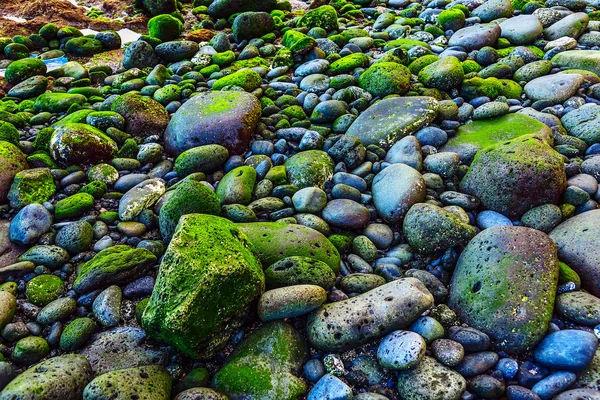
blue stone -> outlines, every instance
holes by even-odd
[[[578,372],[587,368],[593,359],[598,344],[598,340],[594,334],[589,332],[578,330],[562,330],[551,334],[544,338],[535,350],[534,357],[539,364],[548,368]]]
[[[499,360],[496,366],[496,370],[500,371],[505,379],[513,379],[517,375],[519,366],[517,361],[509,358],[503,358]]]
[[[303,368],[304,374],[306,378],[309,382],[317,382],[324,374],[325,376],[326,371],[322,362],[318,359],[311,359],[305,364]]]
[[[562,372],[557,372],[550,375],[536,384],[531,390],[538,395],[541,400],[549,400],[553,398],[553,396],[563,391],[573,384],[577,378],[574,372],[560,371]]]
[[[330,374],[326,374],[315,385],[308,395],[306,400],[349,400],[353,398],[353,393],[350,387],[338,378]]]
[[[494,211],[487,210],[480,212],[477,216],[477,226],[481,228],[482,230],[496,226],[511,226],[513,225],[510,219],[503,215],[499,213]]]

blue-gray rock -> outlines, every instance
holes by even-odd
[[[42,235],[50,230],[52,223],[52,216],[48,210],[40,204],[34,203],[28,205],[21,209],[13,219],[10,225],[9,235],[11,240],[15,243],[22,246],[26,246],[34,244]]]
[[[542,340],[535,350],[534,355],[537,362],[543,366],[556,370],[561,370],[577,372],[581,371],[587,368],[591,363],[598,345],[598,340],[594,334],[589,332],[578,330],[562,330],[551,334]]]
[[[326,374],[317,382],[308,395],[307,400],[352,400],[353,396],[352,389],[337,377],[330,374]]]
[[[397,223],[401,221],[412,205],[425,201],[426,187],[425,182],[421,174],[416,170],[405,164],[392,164],[377,174],[373,180],[372,189],[373,201],[378,214],[386,221],[392,223]]]

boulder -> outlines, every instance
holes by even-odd
[[[133,136],[143,138],[154,135],[162,136],[169,123],[169,114],[161,104],[151,98],[132,93],[127,93],[117,98],[111,105],[111,110],[120,114],[126,120],[125,131]]]
[[[89,125],[81,123],[69,123],[57,128],[51,138],[50,143],[50,152],[54,160],[65,166],[78,165],[90,165],[112,160],[117,151],[117,145],[113,140],[101,131]]]
[[[26,155],[15,145],[5,141],[0,141],[0,164],[2,167],[0,170],[0,204],[5,204],[8,199],[8,194],[14,178],[16,174],[28,168],[29,168],[26,158]]]

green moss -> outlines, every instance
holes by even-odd
[[[43,274],[35,277],[27,283],[26,294],[29,301],[38,306],[42,307],[55,300],[65,293],[64,282],[57,276],[49,274]]]
[[[56,203],[55,208],[55,218],[58,220],[74,218],[78,217],[89,211],[93,208],[94,202],[93,196],[87,193],[78,193],[63,199]]]
[[[84,345],[94,332],[96,327],[95,322],[90,318],[78,318],[74,320],[66,326],[60,338],[60,350],[72,352],[78,350]]]
[[[250,59],[244,60],[238,60],[232,63],[227,69],[233,72],[239,71],[241,69],[246,68],[263,67],[267,68],[270,67],[270,62],[261,57],[255,57]]]
[[[262,81],[261,77],[258,73],[251,69],[243,69],[221,78],[214,83],[212,89],[215,90],[220,90],[226,87],[231,86],[236,86],[240,87],[249,92],[253,91],[259,87]]]
[[[42,60],[35,58],[24,58],[10,63],[6,69],[5,74],[5,78],[8,83],[15,85],[33,76],[46,74],[47,68]]]
[[[499,57],[505,57],[509,56],[516,47],[514,46],[509,46],[511,45],[507,46],[509,47],[499,48],[496,50]],[[536,46],[531,45],[529,46],[524,46],[533,52],[539,59],[543,59],[545,52]]]
[[[413,75],[418,75],[421,70],[427,66],[439,60],[439,56],[431,54],[432,55],[425,55],[416,59],[407,66]]]
[[[20,136],[18,131],[13,124],[4,121],[0,121],[0,140],[6,141],[15,145],[18,146],[19,142]]]
[[[55,193],[56,187],[52,176],[49,169],[45,168],[36,168],[22,171],[16,174],[10,189],[8,196],[11,206],[16,209],[20,209],[29,204],[38,203],[42,203],[46,201]]]
[[[398,39],[388,42],[384,49],[385,51],[390,50],[395,48],[399,48],[403,49],[407,51],[414,47],[420,46],[426,49],[430,50],[430,46],[425,42],[417,40],[410,39],[406,39]]]
[[[558,265],[559,267],[559,283],[564,284],[564,283],[573,282],[579,288],[581,285],[581,279],[577,273],[565,263],[559,261]]]
[[[108,190],[106,183],[97,180],[91,182],[80,189],[79,193],[87,193],[93,196],[97,200],[101,199]]]
[[[224,52],[214,54],[211,58],[213,63],[221,67],[231,64],[236,59],[235,54],[233,51],[229,50]]]
[[[335,74],[342,74],[351,72],[355,69],[359,67],[364,67],[368,66],[369,62],[369,58],[366,54],[362,53],[354,53],[341,58],[330,65],[330,71]]]
[[[159,39],[164,42],[178,39],[180,37],[183,26],[180,20],[168,14],[162,14],[151,18],[148,22],[148,31],[151,36]]]
[[[410,84],[411,71],[403,65],[392,62],[378,62],[367,69],[359,78],[359,86],[375,96],[384,97],[391,94],[403,94],[407,92]]]
[[[102,43],[98,40],[92,38],[86,37],[76,37],[69,40],[65,45],[65,51],[70,54],[88,57],[103,51]]]
[[[338,30],[338,16],[335,8],[329,5],[325,5],[309,11],[302,17],[298,20],[297,25],[299,27],[306,27],[310,29],[315,27],[319,27],[328,31],[334,30]]]
[[[41,337],[35,336],[27,336],[16,343],[12,356],[13,360],[17,363],[27,365],[36,363],[49,354],[50,350],[48,342]]]
[[[302,54],[307,52],[313,49],[316,45],[316,40],[298,31],[293,30],[289,29],[291,30],[286,31],[282,39],[282,44],[292,52]]]
[[[478,72],[483,68],[476,61],[468,59],[468,60],[463,61],[462,64],[461,64],[465,75],[474,72]]]
[[[438,16],[437,23],[445,30],[451,30],[455,31],[463,27],[465,23],[465,15],[461,9],[452,7],[454,8],[443,10]]]

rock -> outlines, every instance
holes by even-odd
[[[142,326],[151,336],[164,340],[189,356],[196,358],[210,358],[224,344],[228,341],[233,330],[239,327],[248,310],[250,303],[264,291],[264,277],[260,263],[255,259],[250,242],[244,234],[230,222],[218,217],[200,214],[189,214],[182,216],[173,237],[163,258],[152,296],[142,318]],[[205,310],[215,310],[208,314]]]
[[[64,48],[66,53],[82,57],[89,57],[95,54],[102,52],[103,49],[102,42],[96,39],[83,36],[84,37],[75,37],[68,40],[65,44]]]
[[[148,31],[151,36],[159,39],[163,42],[179,39],[183,26],[180,20],[169,14],[162,14],[151,18],[148,22]],[[144,67],[136,67],[140,69]],[[124,67],[128,69],[130,68]]]
[[[582,325],[593,326],[600,324],[600,299],[588,293],[581,291],[574,291],[560,294],[556,297],[555,309],[557,314],[572,321]]]
[[[575,38],[576,40],[585,30],[589,22],[589,18],[587,14],[582,12],[578,12],[566,16],[544,30],[544,35],[547,40],[556,40],[566,36]]]
[[[92,307],[92,311],[95,318],[102,327],[107,328],[113,327],[119,324],[121,313],[122,292],[119,286],[113,285],[102,291],[94,300]]]
[[[534,15],[518,15],[520,16],[513,17],[506,20],[500,24],[501,32],[501,37],[509,40],[512,45],[525,45],[533,43],[536,39],[542,35],[543,31],[543,27],[538,18]]]
[[[26,156],[17,146],[5,141],[0,141],[0,163],[3,167],[0,170],[0,204],[5,204],[7,200],[7,197],[15,175],[19,172],[29,168],[27,163]]]
[[[351,388],[341,380],[335,376],[330,374],[327,374],[322,377],[319,380],[311,390],[308,395],[307,400],[332,399],[346,400],[353,399],[353,393]]]
[[[124,69],[140,68],[139,69],[156,66],[160,61],[154,50],[150,44],[142,40],[138,40],[127,46],[124,52],[122,63]]]
[[[117,146],[115,142],[101,131],[89,125],[80,123],[68,123],[56,129],[50,140],[50,152],[54,160],[61,164],[66,166],[75,165],[89,165],[111,160],[117,151]]]
[[[125,399],[136,398],[150,400],[169,400],[171,391],[172,377],[164,367],[152,365],[135,368],[110,371],[102,375],[98,376],[87,385],[83,393],[84,400],[99,400],[111,398],[118,399]]]
[[[600,296],[600,257],[600,250],[597,244],[598,233],[600,217],[600,210],[593,210],[580,214],[565,221],[550,232],[550,238],[556,243],[559,258],[575,271],[581,278],[581,286],[595,296]]]
[[[35,244],[42,235],[50,230],[52,223],[52,215],[41,204],[30,204],[21,209],[13,219],[10,225],[10,229],[9,233],[11,241],[21,246],[26,246]]]
[[[199,46],[197,42],[186,40],[177,40],[161,43],[155,47],[155,51],[159,58],[167,62],[176,62],[190,59],[199,51]]]
[[[392,62],[380,62],[374,64],[361,74],[359,81],[359,86],[366,90],[374,96],[384,97],[391,94],[405,94],[408,90],[410,82],[410,70],[406,67],[400,64]]]
[[[230,86],[239,87],[250,93],[258,88],[259,88],[262,82],[261,76],[258,73],[251,69],[242,69],[218,79],[212,86],[212,90],[221,90]]]
[[[118,113],[126,120],[125,131],[135,137],[139,137],[143,138],[155,135],[162,136],[169,123],[169,114],[160,103],[150,98],[133,93],[127,93],[117,98],[111,105],[111,110]]]
[[[148,250],[143,248],[134,249],[125,245],[116,245],[105,249],[101,251],[83,265],[73,285],[73,289],[80,293],[84,293],[99,288],[107,287],[112,284],[124,284],[134,280],[144,275],[150,268],[156,264],[157,260],[156,256]]]
[[[458,246],[465,246],[476,234],[475,229],[468,224],[463,222],[455,215],[437,206],[426,203],[420,203],[412,206],[409,210],[403,222],[403,232],[411,247],[419,252],[426,253],[432,253],[440,250],[444,250]]]
[[[533,347],[546,333],[552,314],[558,276],[558,260],[555,253],[556,245],[544,234],[531,228],[502,226],[485,229],[473,239],[463,251],[453,274],[448,305],[456,312],[461,321],[488,334],[496,348],[509,352],[519,352]]]
[[[19,210],[27,205],[34,203],[42,203],[48,200],[54,193],[56,189],[52,176],[48,168],[35,168],[18,172],[15,176],[8,195],[8,199],[12,208]]]
[[[81,192],[63,199],[55,203],[54,216],[56,220],[75,218],[79,217],[92,209],[94,205],[94,200],[93,196],[87,193]]]
[[[263,322],[281,319],[292,318],[304,315],[320,307],[327,299],[327,294],[325,290],[319,286],[313,285],[293,285],[266,291],[259,300],[257,311],[259,317]]]
[[[322,218],[330,225],[342,229],[356,230],[365,228],[368,224],[370,219],[370,212],[365,206],[355,201],[347,199],[335,199],[329,202],[328,202],[322,212]]]
[[[232,155],[241,154],[246,150],[261,113],[260,103],[256,97],[248,93],[231,91],[229,92],[205,92],[192,98],[179,108],[169,123],[165,135],[165,145],[167,152],[173,155],[178,155],[189,148],[210,144],[219,144],[227,148]]]
[[[460,29],[451,36],[448,45],[451,46],[460,46],[464,48],[468,51],[477,50],[487,46],[494,46],[501,33],[501,29],[499,25],[495,24],[479,24]]]
[[[419,79],[425,86],[435,88],[439,90],[448,91],[453,88],[460,86],[464,77],[464,72],[460,62],[457,57],[449,56],[440,59],[427,66],[420,71],[418,75]]]
[[[259,259],[263,266],[269,266],[288,257],[295,256],[309,257],[326,263],[335,274],[340,271],[340,256],[338,251],[328,239],[321,233],[311,228],[300,225],[271,222],[258,222],[256,223],[241,223],[236,225],[249,239],[253,246]]]
[[[45,93],[37,97],[34,104],[34,110],[37,112],[44,112],[57,113],[66,111],[73,105],[82,105],[87,101],[86,97],[80,94],[75,94],[52,92]]]
[[[466,381],[462,376],[451,369],[439,363],[430,357],[425,356],[421,362],[415,368],[399,372],[397,387],[399,393],[403,399],[410,400],[459,400],[466,389]]]
[[[600,391],[592,389],[580,388],[576,389],[568,390],[557,395],[554,399],[557,400],[574,400],[583,399],[596,400],[600,399]]]
[[[418,365],[425,355],[426,347],[425,340],[419,335],[413,332],[407,331],[394,331],[384,338],[379,345],[377,352],[377,358],[381,366],[387,369],[396,370],[403,370],[410,369]]]
[[[276,0],[216,0],[209,5],[208,13],[211,17],[218,18],[223,18],[238,13],[248,11],[262,11],[269,12],[276,8]]]
[[[166,365],[169,359],[169,353],[163,349],[151,348],[145,345],[147,338],[146,334],[142,329],[131,327],[120,327],[98,333],[91,340],[90,344],[78,352],[88,360],[95,375],[100,375],[110,371],[137,367],[147,365]]]
[[[437,116],[438,102],[430,97],[396,97],[382,100],[376,103],[360,114],[345,133],[359,138],[365,146],[375,144],[388,149],[398,140],[417,131],[431,122]]]
[[[28,369],[8,384],[0,394],[0,400],[17,399],[29,399],[34,400],[53,399],[76,400],[81,399],[84,389],[92,377],[92,373],[89,362],[82,355],[66,354],[51,358]]]
[[[288,159],[285,163],[286,172],[290,183],[301,188],[314,186],[322,188],[326,181],[330,179],[333,173],[333,162],[327,153],[320,150],[310,150],[297,153]]]
[[[238,15],[234,20],[232,25],[232,29],[235,40],[238,43],[245,39],[249,40],[255,38],[259,38],[268,33],[272,32],[274,25],[273,19],[270,14],[263,12],[245,12]]]
[[[176,11],[177,7],[175,0],[142,0],[141,2],[144,8],[153,16],[163,14],[167,14]]]
[[[540,138],[536,136],[528,136],[513,139],[509,141],[489,146],[477,153],[467,173],[461,182],[460,187],[463,192],[478,197],[486,208],[493,210],[512,218],[518,218],[530,209],[543,204],[557,204],[566,186],[566,177],[562,157],[557,153]]]
[[[419,139],[415,136],[411,135],[403,138],[396,142],[388,151],[385,157],[385,161],[394,164],[400,163],[401,164],[405,164],[419,171],[423,168],[423,159],[421,151],[421,145]],[[418,132],[424,131],[422,130]]]
[[[572,330],[566,329],[552,333],[543,339],[535,349],[534,356],[536,362],[545,367],[556,370],[567,371],[580,372],[588,368],[594,357],[595,352],[598,346],[598,341],[596,337],[593,333],[579,330]]]
[[[561,119],[563,125],[570,135],[585,141],[586,144],[591,145],[596,143],[600,143],[600,136],[594,128],[600,121],[600,106],[590,103],[582,106],[564,115]]]
[[[490,22],[496,19],[501,18],[510,18],[513,14],[514,9],[511,1],[507,0],[490,0],[480,5],[472,11],[471,16],[479,17],[481,21],[486,22]]]
[[[136,185],[124,194],[119,203],[119,216],[121,220],[126,221],[132,220],[140,214],[145,209],[151,206],[162,196],[165,191],[165,185],[163,180],[158,178],[153,178],[151,179],[147,179]]]
[[[271,265],[264,271],[265,275],[265,281],[267,289],[272,289],[297,285],[316,285],[328,290],[333,287],[335,280],[335,274],[329,266],[324,262],[308,257],[292,256],[280,260]]]
[[[552,59],[552,63],[557,65],[563,68],[584,70],[592,72],[596,74],[600,74],[600,51],[596,50],[573,50],[557,53]]]
[[[228,400],[228,397],[208,388],[192,388],[184,391],[178,394],[175,398],[175,400]]]
[[[338,15],[334,7],[330,5],[326,5],[310,10],[298,20],[297,25],[299,27],[306,27],[310,29],[317,27],[324,29],[327,31],[337,30],[339,28],[338,23]]]
[[[555,104],[563,102],[575,94],[579,88],[584,82],[583,76],[579,74],[560,74],[548,75],[533,79],[525,85],[524,90],[528,97],[534,101],[542,100],[554,102]]]
[[[404,164],[392,164],[376,175],[373,181],[372,187],[373,201],[378,214],[387,221],[391,223],[400,223],[408,211],[414,204],[425,201],[426,186],[422,175],[416,170]]]
[[[308,357],[308,352],[302,336],[291,326],[283,322],[273,322],[263,325],[242,341],[231,355],[229,360],[215,375],[212,382],[212,387],[227,394],[231,399],[249,396],[254,398],[292,400],[296,399],[306,391],[306,385],[303,380],[299,378],[303,364]]]
[[[7,82],[13,85],[16,85],[34,76],[46,74],[47,68],[45,64],[42,60],[35,58],[25,58],[11,62],[6,69],[5,74],[5,78]]]
[[[248,205],[252,199],[252,195],[256,181],[256,170],[249,166],[240,166],[229,171],[220,181],[216,189],[216,194],[221,204],[237,204]]]
[[[16,297],[11,293],[7,291],[0,291],[0,330],[4,329],[5,326],[12,321],[12,317],[13,318],[17,308],[16,303]]]
[[[320,350],[331,352],[343,351],[352,349],[375,340],[395,330],[405,328],[433,304],[433,298],[422,283],[414,278],[404,278],[391,282],[360,295],[347,300],[327,304],[308,316],[307,333],[308,339],[312,346]],[[352,327],[361,326],[358,330]]]
[[[41,76],[33,76],[12,87],[10,91],[9,89],[8,95],[22,99],[26,99],[36,97],[44,93],[48,86],[48,80],[45,76]]]

